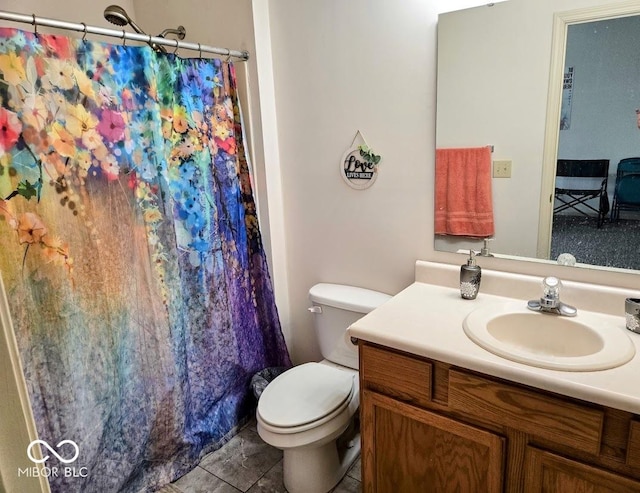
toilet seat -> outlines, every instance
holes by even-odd
[[[321,424],[332,418],[350,404],[354,391],[354,374],[329,366],[317,363],[307,363],[295,367],[280,375],[266,387],[259,400],[258,407],[258,415],[262,422],[270,428],[281,429],[282,433],[302,431]]]

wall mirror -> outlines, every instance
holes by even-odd
[[[608,212],[604,223],[598,228],[597,214],[585,209],[589,218],[573,210],[554,215],[557,159],[605,159],[609,161],[607,195],[611,209],[614,192],[618,162],[627,157],[640,157],[640,123],[636,109],[640,108],[640,58],[640,3],[600,0],[510,0],[503,3],[441,14],[438,21],[438,61],[436,143],[437,148],[493,147],[492,160],[511,161],[511,178],[492,178],[495,235],[489,246],[495,255],[528,260],[555,260],[558,254],[566,252],[575,256],[578,265],[640,270],[640,213],[624,212],[616,223]],[[480,250],[483,240],[447,235],[435,235],[435,249],[439,251]],[[560,131],[560,119],[569,115],[569,125]]]

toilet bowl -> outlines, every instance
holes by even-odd
[[[258,433],[266,443],[283,450],[284,458],[283,465],[284,483],[289,493],[326,493],[339,482],[360,452],[360,437],[356,419],[359,407],[359,389],[357,347],[351,343],[346,331],[349,325],[390,298],[387,294],[350,286],[322,283],[311,288],[309,296],[314,306],[310,310],[314,315],[314,326],[324,360],[299,365],[283,373],[267,386],[260,397],[256,414]]]
[[[353,432],[350,442],[340,451],[336,444],[337,439],[348,429],[359,406],[358,372],[338,369],[323,363],[307,363],[293,368],[281,375],[268,385],[261,396],[257,416],[258,433],[264,441],[284,452],[284,483],[289,492],[325,493],[337,484],[353,461],[357,458],[360,449],[359,434]]]

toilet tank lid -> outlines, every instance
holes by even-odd
[[[390,295],[376,291],[358,287],[340,284],[324,283],[318,283],[309,289],[309,298],[313,303],[356,312],[366,314],[379,306],[392,297]]]

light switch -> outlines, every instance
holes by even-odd
[[[511,174],[512,160],[493,160],[493,178],[510,178]]]

